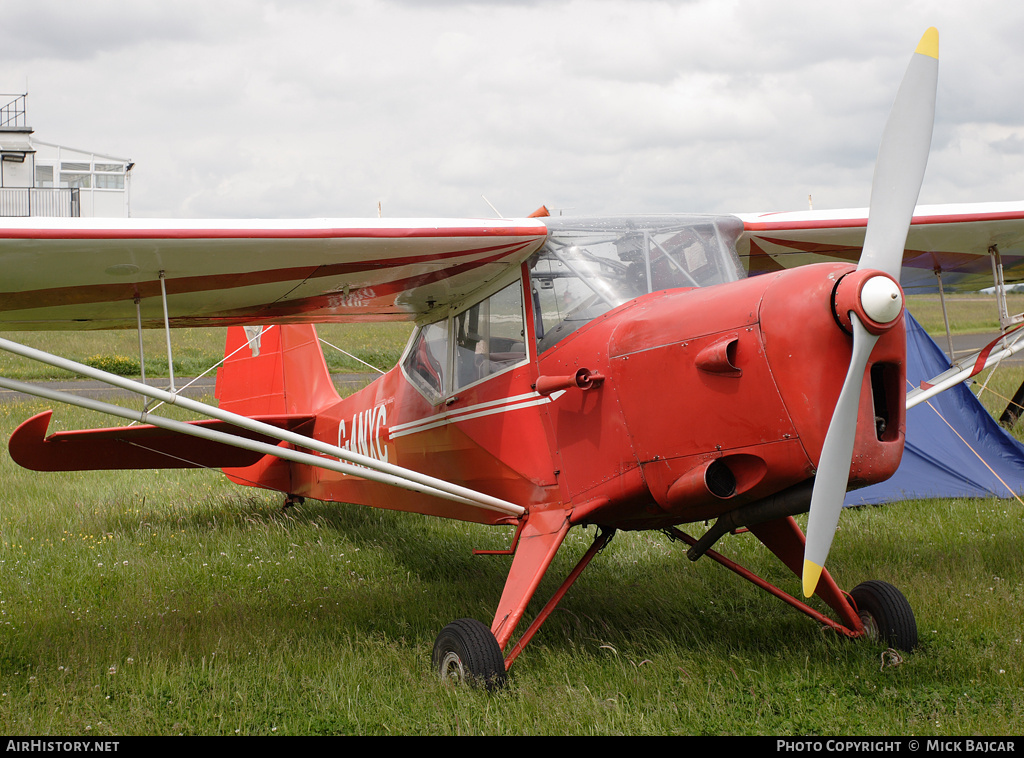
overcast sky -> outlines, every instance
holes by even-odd
[[[0,35],[0,93],[28,92],[28,120],[41,140],[133,159],[133,217],[345,217],[388,216],[491,216],[483,195],[505,216],[526,215],[540,205],[574,214],[804,210],[811,194],[815,209],[866,206],[880,131],[909,58],[926,27],[939,27],[941,56],[937,122],[921,203],[1024,199],[1024,4],[1003,0],[931,0],[927,2],[762,0],[177,0],[173,2],[5,0]]]

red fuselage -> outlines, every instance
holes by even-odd
[[[428,399],[411,381],[403,364],[350,397],[318,407],[312,432],[316,438],[496,496],[533,510],[574,508],[573,521],[630,529],[654,528],[707,519],[787,489],[812,477],[849,362],[852,338],[839,326],[831,305],[835,282],[853,268],[847,264],[818,264],[703,288],[669,289],[646,294],[614,307],[537,354],[535,312],[526,307],[524,344],[531,346],[524,361],[438,398]],[[892,476],[902,455],[904,433],[905,337],[902,322],[879,339],[867,368],[850,477],[851,488]],[[294,495],[419,512],[486,523],[508,522],[506,516],[310,467],[270,461],[229,473],[237,481],[285,489]],[[583,389],[572,380],[580,372],[597,378]],[[522,284],[529,288],[529,271],[524,263]]]

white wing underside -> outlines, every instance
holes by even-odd
[[[1006,202],[923,206],[916,209],[904,252],[901,284],[908,293],[937,289],[936,271],[942,271],[943,287],[963,291],[976,290],[993,285],[991,248],[997,249],[1008,282],[1024,280],[1024,202]],[[738,214],[746,230],[740,241],[740,255],[752,275],[827,260],[858,261],[867,223],[867,208],[846,210],[751,214]]]
[[[536,220],[442,220],[194,221],[83,219],[0,219],[0,330],[129,328],[137,324],[136,298],[140,303],[144,327],[163,325],[162,287],[166,289],[170,322],[174,326],[373,320],[411,320],[458,300],[519,265],[545,241],[546,227]]]
[[[204,220],[0,219],[0,330],[135,328],[140,315],[144,327],[163,326],[163,288],[171,326],[398,320],[418,320],[458,303],[516,267],[544,244],[547,232],[543,219],[473,220],[430,219]],[[992,285],[992,250],[997,250],[1008,283],[1024,279],[1024,202],[918,207],[908,238],[901,281],[908,293],[936,289],[936,270],[940,270],[946,288],[977,289]],[[751,276],[820,261],[858,260],[865,235],[867,209],[738,215],[746,228],[737,245],[740,256]]]

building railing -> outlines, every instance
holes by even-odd
[[[0,217],[81,217],[81,210],[79,188],[0,188]]]
[[[26,94],[16,95],[6,95],[0,94],[0,103],[5,98],[10,97],[14,99],[0,107],[0,127],[25,127],[26,107]]]

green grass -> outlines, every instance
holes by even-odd
[[[925,330],[937,338],[945,333],[945,318],[948,318],[951,332],[957,334],[984,332],[998,332],[999,328],[998,306],[995,295],[975,293],[958,294],[946,295],[946,317],[943,316],[942,304],[938,294],[930,295],[909,295],[906,300],[906,306]],[[1007,306],[1011,315],[1024,311],[1024,294],[1007,294]]]
[[[310,502],[282,513],[280,495],[233,486],[217,472],[31,473],[2,458],[0,480],[5,495],[0,517],[0,729],[10,734],[115,735],[155,734],[581,734],[1018,735],[1024,725],[1024,674],[1020,668],[1024,586],[1022,506],[993,500],[924,501],[846,511],[829,562],[842,587],[877,577],[897,584],[915,607],[922,648],[895,664],[877,644],[842,639],[706,559],[693,564],[660,534],[621,533],[595,561],[513,667],[507,689],[494,695],[440,683],[429,668],[433,639],[447,621],[469,615],[489,622],[508,569],[508,557],[474,557],[472,549],[507,547],[512,531],[345,505]],[[800,586],[750,535],[723,539],[720,550],[795,594]],[[594,532],[574,530],[538,593],[545,600],[589,544]],[[43,406],[0,405],[0,435]],[[96,420],[75,409],[61,409],[61,426],[86,426]]]
[[[1011,402],[1014,395],[1024,379],[1024,368],[1015,367],[1002,367],[984,372],[978,376],[972,390],[984,406],[997,420]],[[1019,418],[1012,431],[1018,440],[1024,441],[1024,425]]]
[[[72,360],[130,376],[139,374],[138,332],[130,330],[117,331],[47,332],[0,332],[4,338]],[[355,356],[356,360],[327,345],[322,345],[329,370],[333,372],[373,372],[362,361],[385,372],[397,363],[413,328],[411,324],[387,322],[376,324],[334,324],[317,326],[320,339]],[[196,328],[171,330],[172,351],[176,376],[197,376],[223,359],[226,328]],[[0,351],[0,375],[22,381],[76,378],[71,373]],[[168,376],[166,337],[162,330],[145,330],[143,336],[147,377]],[[116,368],[133,363],[134,370],[121,371]]]
[[[900,586],[915,610],[921,649],[896,661],[879,645],[841,638],[706,559],[692,563],[659,533],[620,533],[591,565],[513,667],[507,688],[494,694],[439,683],[429,666],[433,638],[446,623],[466,615],[490,622],[508,570],[509,557],[473,557],[473,548],[506,548],[512,531],[346,505],[311,502],[282,512],[281,495],[233,486],[218,471],[37,474],[0,458],[0,730],[17,735],[115,735],[480,734],[923,735],[1017,735],[1024,729],[1024,672],[1021,667],[1024,608],[1024,505],[1000,500],[930,500],[845,510],[830,558],[830,569],[845,589],[872,577]],[[748,534],[725,538],[716,549],[798,596],[800,584]],[[591,542],[593,531],[572,530],[527,615],[532,617]],[[1021,371],[994,378],[982,400],[996,413],[1021,380]],[[55,414],[54,428],[81,428],[106,422],[79,409],[61,408]],[[0,436],[45,405],[0,404]],[[73,341],[64,346],[79,356],[135,354],[135,349]],[[192,332],[190,344],[219,360],[223,338]],[[362,352],[401,350],[404,334],[389,341],[368,336]]]

